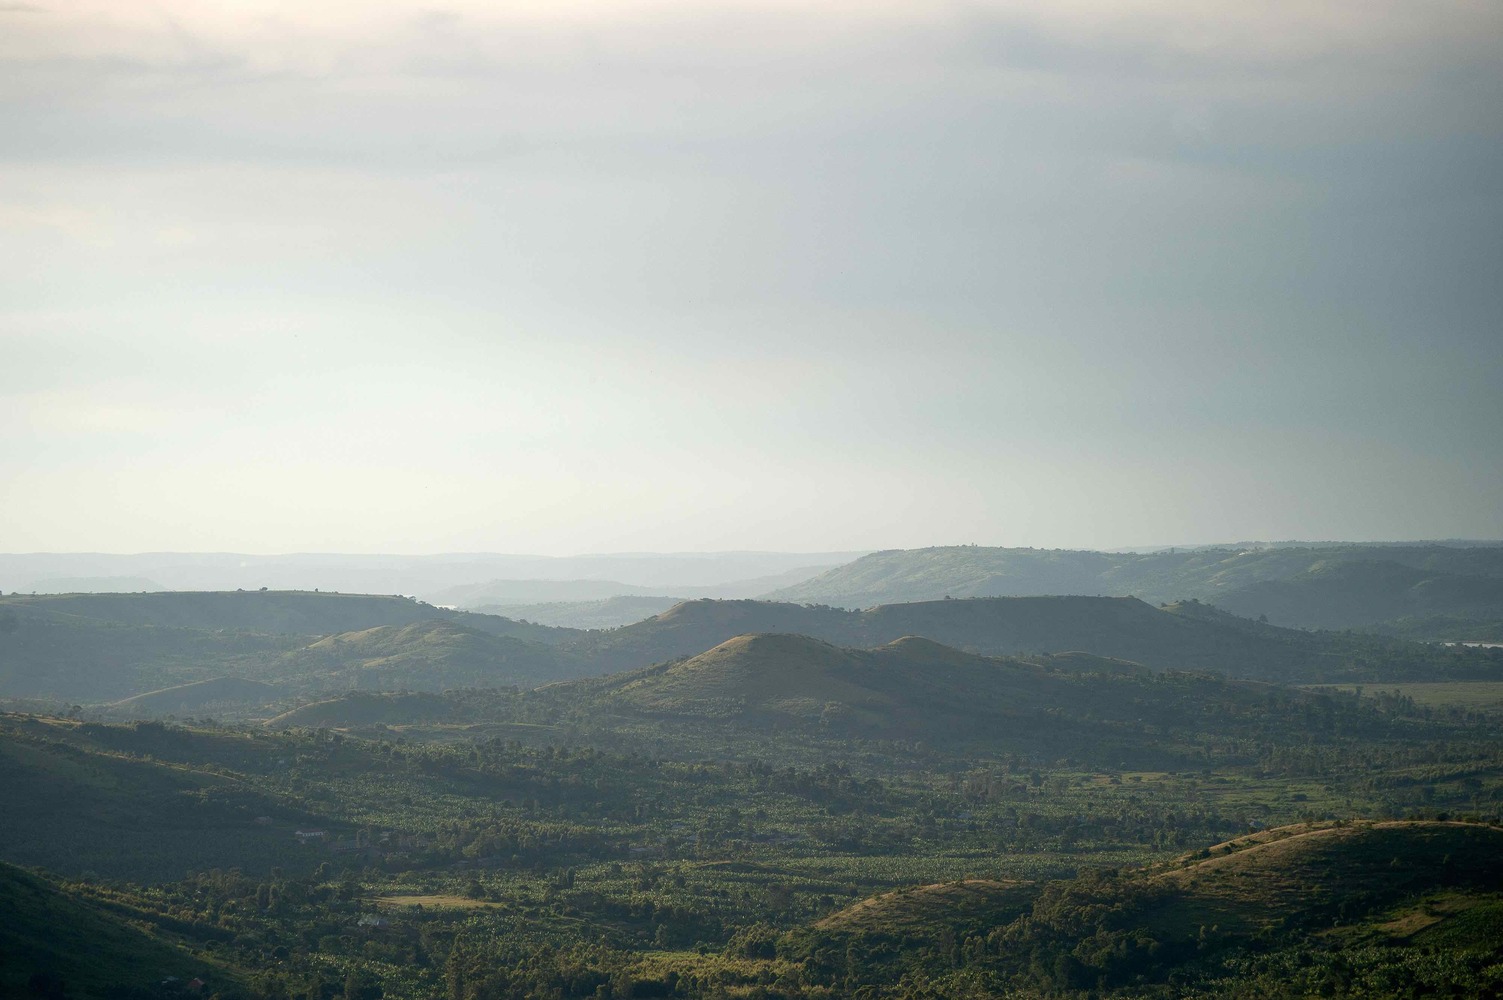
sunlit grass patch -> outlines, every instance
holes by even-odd
[[[449,894],[398,894],[376,897],[374,901],[378,907],[392,909],[415,906],[421,906],[426,909],[476,909],[497,907],[498,903]]]

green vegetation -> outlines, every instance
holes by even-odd
[[[1003,750],[938,753],[907,741],[809,741],[793,732],[759,743],[782,760],[717,757],[718,738],[682,738],[672,757],[561,744],[562,729],[538,727],[533,747],[511,740],[408,742],[365,740],[317,729],[254,732],[11,717],[0,719],[5,855],[74,877],[65,892],[81,906],[102,907],[204,966],[229,970],[216,987],[226,997],[338,996],[347,986],[386,996],[630,995],[823,997],[867,987],[888,996],[1012,989],[1049,996],[1079,986],[1167,990],[1166,996],[1261,981],[1284,955],[1307,951],[1318,969],[1334,968],[1342,949],[1316,931],[1380,935],[1386,949],[1419,949],[1449,933],[1454,956],[1496,946],[1497,831],[1473,822],[1338,823],[1277,830],[1279,824],[1326,815],[1467,814],[1496,820],[1503,797],[1503,762],[1485,726],[1437,720],[1385,729],[1387,713],[1354,697],[1331,704],[1345,738],[1303,749],[1270,733],[1261,755],[1179,770],[1098,769]],[[25,970],[79,983],[67,996],[105,996],[66,972],[83,959],[27,952]],[[151,985],[143,969],[110,959],[96,980]],[[1058,674],[1034,664],[1015,671],[1068,684],[1145,674]],[[1463,962],[1438,982],[1476,984],[1480,969]],[[924,654],[964,669],[975,659],[927,647]]]
[[[1499,653],[1276,628],[1191,601],[1159,608],[1128,598],[943,599],[860,612],[753,601],[690,601],[635,626],[532,640],[485,616],[436,614],[397,598],[357,606],[419,615],[316,635],[252,630],[252,614],[226,625],[239,594],[206,603],[219,620],[183,619],[113,623],[19,603],[10,635],[135,636],[117,660],[46,660],[44,645],[27,639],[34,677],[88,679],[126,664],[134,681],[179,676],[102,709],[0,714],[0,861],[34,870],[0,867],[0,994],[93,1000],[219,995],[224,1000],[469,1000],[661,997],[685,1000],[965,997],[1397,997],[1422,992],[1482,997],[1503,991],[1503,755],[1496,736],[1497,681],[1432,679],[1492,675]],[[340,595],[278,595],[268,608],[341,608]],[[105,721],[134,713],[194,714],[199,722]],[[197,678],[228,648],[241,669]]]
[[[193,954],[166,935],[142,928],[123,907],[99,906],[82,887],[59,884],[0,862],[0,994],[9,997],[120,997],[172,995],[196,979],[213,989],[237,990],[237,977],[211,957]]]

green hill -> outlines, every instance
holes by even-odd
[[[1442,888],[1503,889],[1503,829],[1471,823],[1416,821],[1361,821],[1313,828],[1292,827],[1272,830],[1229,841],[1150,879],[1152,884],[1170,889],[1173,894],[1157,906],[1147,925],[1191,934],[1189,914],[1203,912],[1226,933],[1251,934],[1290,922],[1312,922],[1343,913],[1351,917],[1414,895]]]
[[[184,984],[199,978],[207,991],[236,985],[236,976],[226,967],[152,934],[43,877],[0,862],[0,995],[11,997],[62,995],[77,1000],[137,995],[152,996],[161,982],[170,978]]]

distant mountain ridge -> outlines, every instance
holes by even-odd
[[[1447,615],[1475,622],[1503,622],[1503,546],[1456,547],[1437,543],[1224,549],[1127,553],[962,546],[876,552],[806,582],[767,593],[765,599],[856,608],[955,597],[1074,595],[1136,596],[1155,603],[1196,597],[1253,618],[1264,615],[1277,624],[1342,628],[1389,626],[1392,633],[1427,638],[1402,625],[1403,620]]]

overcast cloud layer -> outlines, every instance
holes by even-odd
[[[37,1],[0,7],[0,550],[515,551],[874,548],[962,542],[1104,547],[1217,539],[1502,537],[1503,523],[1503,7],[1497,3],[1047,3],[748,5],[577,2],[559,4],[103,3]]]

